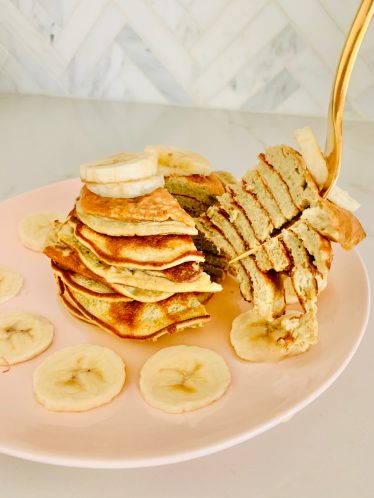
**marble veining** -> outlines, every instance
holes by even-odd
[[[10,0],[0,0],[0,92],[38,94],[62,96],[248,110],[260,112],[325,115],[336,65],[345,36],[360,0],[310,0],[303,2],[296,0]],[[369,29],[357,60],[348,93],[346,116],[355,119],[374,119],[374,24]]]

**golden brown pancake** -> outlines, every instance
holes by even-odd
[[[184,195],[189,196],[198,200],[206,202],[208,196],[214,201],[217,196],[221,195],[226,191],[223,183],[217,175],[213,174],[206,176],[194,174],[194,175],[185,176],[171,175],[166,178],[166,189],[175,195],[181,194]]]
[[[59,277],[63,283],[70,286],[70,287],[97,299],[105,299],[109,301],[116,301],[127,302],[132,301],[132,299],[116,292],[107,286],[97,281],[88,278],[71,271],[62,269],[59,266],[52,262],[52,267],[55,277]]]
[[[77,218],[71,217],[69,222],[74,229],[74,233],[79,242],[89,249],[101,260],[111,265],[124,266],[130,268],[163,270],[169,268],[188,262],[194,261],[200,262],[204,261],[204,257],[202,253],[196,250],[195,246],[190,235],[169,235],[137,236],[127,237],[123,236],[113,237],[96,232],[82,223]]]
[[[173,221],[180,222],[189,227],[194,227],[194,220],[181,208],[176,200],[164,188],[159,188],[151,193],[143,196],[129,199],[125,199],[107,198],[99,196],[91,192],[84,186],[81,191],[81,207],[87,214],[109,218],[120,221],[132,223]]]
[[[90,250],[78,243],[80,242],[75,238],[72,227],[66,223],[62,225],[58,235],[60,240],[72,249],[76,251],[83,264],[106,281],[110,285],[113,283],[134,287],[145,290],[163,292],[216,292],[221,290],[220,286],[210,282],[209,276],[203,273],[198,263],[185,263],[176,267],[160,271],[156,270],[132,270],[127,268],[108,265],[104,262],[99,260]]]
[[[167,333],[172,333],[187,327],[200,325],[210,318],[204,307],[193,293],[176,294],[165,300],[155,303],[141,303],[134,301],[126,303],[121,302],[107,302],[103,300],[96,300],[62,283],[63,289],[63,295],[67,295],[84,317],[98,325],[102,328],[123,338],[131,338],[140,340],[155,339]]]
[[[54,263],[64,270],[69,270],[76,274],[78,274],[101,283],[109,287],[114,291],[127,297],[142,302],[156,302],[167,298],[171,296],[174,292],[165,292],[154,290],[147,290],[119,283],[109,283],[101,276],[93,272],[84,264],[75,250],[69,247],[57,244],[48,246],[44,250],[45,254],[52,259],[52,264]]]

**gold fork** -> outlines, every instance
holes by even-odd
[[[342,121],[346,95],[349,82],[353,67],[355,61],[364,36],[373,15],[374,7],[374,0],[363,0],[357,11],[356,15],[346,39],[337,68],[334,83],[332,89],[329,106],[325,150],[324,154],[328,170],[328,177],[325,184],[321,190],[321,196],[326,197],[337,181],[341,167],[342,145]]]
[[[341,167],[342,145],[342,121],[346,95],[349,82],[353,67],[355,61],[364,36],[367,29],[373,16],[374,8],[374,0],[363,0],[359,7],[346,39],[337,68],[334,82],[331,93],[329,106],[325,150],[324,154],[328,170],[328,177],[325,184],[321,190],[321,196],[326,197],[337,181]],[[258,246],[230,260],[229,264],[236,262],[256,252]]]

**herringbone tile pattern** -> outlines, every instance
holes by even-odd
[[[219,107],[269,112],[325,114],[334,72],[343,41],[360,0],[71,0],[0,0],[0,93],[20,92],[80,97]],[[357,61],[349,91],[347,116],[374,119],[374,27],[369,31]]]

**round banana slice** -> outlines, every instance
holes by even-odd
[[[86,182],[101,183],[111,183],[138,180],[152,176],[157,174],[157,158],[152,154],[150,154],[146,153],[120,153],[113,156],[89,163],[80,165],[80,174],[82,181]]]
[[[155,175],[150,177],[134,181],[100,184],[102,183],[86,183],[88,189],[95,194],[103,197],[120,198],[134,198],[148,194],[159,188],[164,186],[164,179],[163,175]]]
[[[21,274],[10,269],[5,267],[0,267],[0,304],[5,302],[18,294],[22,287],[23,283],[23,278]]]
[[[61,219],[60,215],[48,212],[42,212],[38,213],[34,213],[27,216],[19,223],[18,228],[19,237],[23,245],[28,248],[39,252],[43,250],[49,233],[53,226],[55,221]]]
[[[317,342],[317,335],[318,329],[317,322],[314,315],[310,314],[303,314],[297,311],[288,312],[275,320],[269,321],[261,317],[255,309],[251,309],[235,318],[233,322],[230,337],[231,343],[237,355],[243,360],[257,362],[276,362],[288,356],[292,356],[306,351],[309,347]]]
[[[35,370],[33,380],[34,394],[38,402],[51,411],[68,411],[79,412],[89,410],[107,403],[120,393],[124,385],[126,376],[125,371],[125,366],[122,359],[110,349],[96,345],[82,344],[62,349],[50,356]]]
[[[166,176],[171,174],[186,175],[191,175],[195,174],[202,175],[209,175],[212,171],[211,163],[203,156],[195,152],[175,147],[159,145],[150,145],[145,148],[145,152],[151,154],[157,158],[160,172]]]
[[[162,349],[148,359],[142,368],[140,375],[140,390],[145,400],[149,405],[169,413],[180,413],[192,411],[208,405],[222,396],[229,386],[231,377],[230,372],[223,358],[213,351],[198,347],[181,345]]]
[[[53,340],[54,328],[51,322],[42,316],[22,311],[11,310],[0,314],[0,365],[9,365],[19,363],[31,359],[47,349]]]

